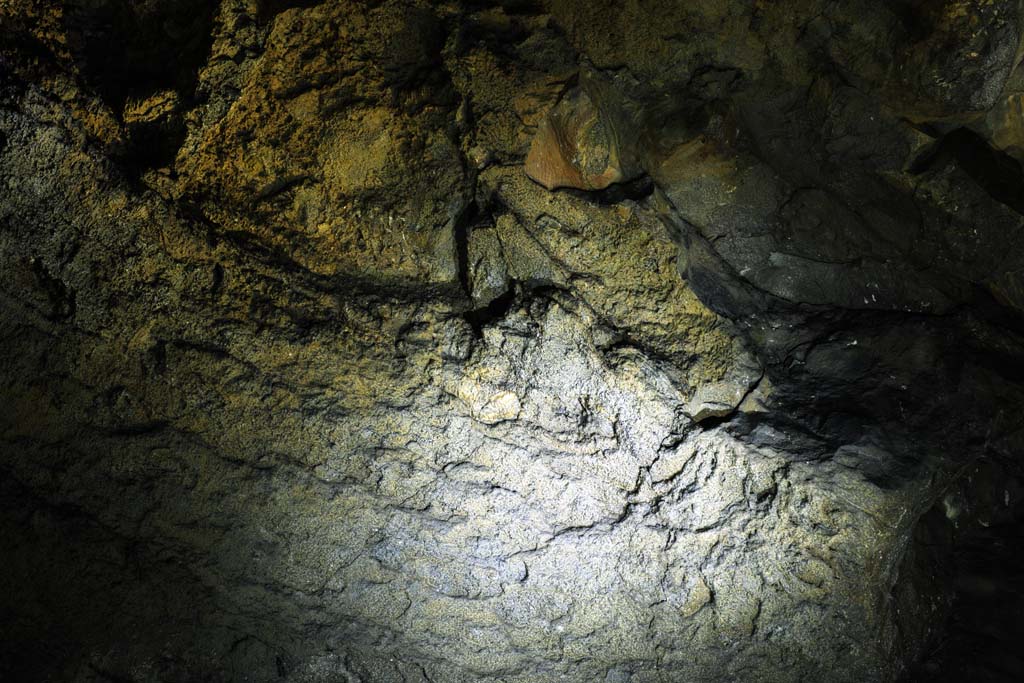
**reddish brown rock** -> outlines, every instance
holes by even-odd
[[[600,190],[612,184],[632,179],[639,175],[640,170],[634,159],[632,136],[627,135],[627,117],[593,87],[580,87],[567,95],[550,111],[541,124],[532,143],[526,160],[525,169],[528,176],[549,190],[564,187],[588,190]]]

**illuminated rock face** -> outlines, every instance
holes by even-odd
[[[1019,121],[1021,13],[1017,2],[861,3],[474,3],[159,2],[14,2],[0,8],[0,465],[0,680],[37,680],[616,683],[804,681],[996,680],[1019,673],[1020,556],[1013,554],[1022,516],[1024,239]]]

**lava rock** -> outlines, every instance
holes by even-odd
[[[640,175],[635,127],[613,99],[610,89],[589,81],[587,84],[568,93],[548,114],[540,125],[526,158],[525,171],[533,179],[548,189],[566,187],[587,190],[601,190],[613,184],[632,180]]]

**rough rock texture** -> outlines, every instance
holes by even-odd
[[[417,2],[10,0],[0,6],[0,608],[0,678],[25,681],[721,682],[1019,681],[1024,529],[1024,125],[1023,6],[1016,0],[717,2]]]
[[[565,187],[587,190],[602,190],[613,184],[633,180],[642,173],[637,156],[640,150],[636,138],[639,129],[608,86],[590,77],[583,86],[573,89],[549,112],[540,125],[526,158],[524,169],[527,175],[550,190]]]

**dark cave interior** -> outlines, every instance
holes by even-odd
[[[1024,680],[1024,149],[1024,3],[1020,0],[723,0],[719,2],[530,0],[8,0],[0,4],[0,643],[0,680],[65,682],[260,681],[376,683],[1007,682]]]

